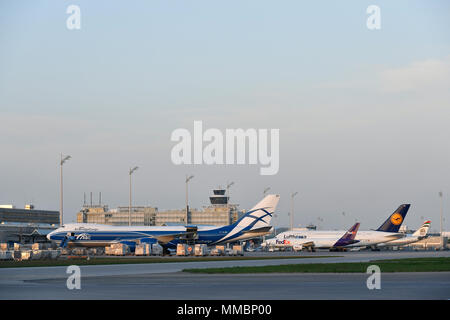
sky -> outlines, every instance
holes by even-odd
[[[133,203],[167,209],[183,208],[185,203],[185,175],[195,175],[189,184],[189,205],[197,209],[207,204],[212,188],[235,182],[230,189],[231,201],[248,210],[260,200],[266,187],[281,195],[274,226],[289,225],[290,194],[298,191],[294,204],[295,225],[318,224],[321,229],[347,229],[357,220],[364,230],[376,228],[402,203],[412,203],[405,224],[415,230],[425,220],[432,220],[431,230],[439,230],[440,207],[439,190],[444,193],[445,230],[450,228],[450,3],[446,1],[322,1],[274,0],[214,1],[207,0],[95,1],[22,1],[0,0],[0,204],[13,204],[20,208],[31,202],[39,209],[59,210],[59,158],[61,153],[73,156],[64,166],[64,221],[74,221],[83,203],[83,193],[93,192],[95,203],[101,191],[103,202],[112,208],[128,205],[129,167],[140,166],[133,176]],[[171,151],[175,144],[170,138],[174,129],[185,128],[192,132],[194,121],[202,121],[204,129],[280,129],[280,169],[276,175],[259,175],[260,165],[174,165],[171,160]],[[81,29],[69,30],[66,25],[69,5],[78,5],[81,11]],[[369,30],[366,25],[369,5],[380,6],[381,30]]]

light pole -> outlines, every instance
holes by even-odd
[[[229,189],[233,184],[234,186],[234,182],[230,182],[232,183],[227,184],[226,191],[227,209],[227,211],[229,222],[231,223],[232,218],[230,213],[229,200]]]
[[[290,223],[290,229],[293,230],[294,222],[294,198],[298,193],[299,192],[295,192],[291,194],[291,206]]]
[[[233,184],[234,186],[234,182],[230,182],[232,183],[227,184],[226,190],[227,194],[227,197],[229,197],[229,189]]]
[[[272,188],[268,187],[264,189],[263,194],[263,196],[265,199],[266,193]],[[265,240],[265,236],[263,236],[263,243]],[[275,213],[274,216],[275,217],[276,217]]]
[[[440,218],[440,235],[441,245],[444,246],[443,239],[443,193],[441,190],[439,193],[439,196],[441,200],[440,211],[441,211]]]
[[[61,152],[60,169],[60,226],[64,225],[63,224],[63,165],[67,160],[71,159],[71,156],[69,155],[63,157],[63,155]]]
[[[185,220],[186,226],[189,223],[188,218],[189,213],[188,198],[188,182],[195,176],[191,175],[191,176],[186,175],[186,181],[185,179],[186,185],[186,216]]]
[[[316,219],[320,222],[317,223],[319,224],[324,221],[323,218],[319,217]],[[318,227],[319,227],[319,226],[318,225]]]
[[[132,197],[132,184],[131,179],[132,173],[138,169],[140,167],[136,166],[134,168],[130,168],[129,173],[129,226],[131,226],[131,215]]]
[[[345,214],[346,216],[345,211],[343,211],[342,214],[342,215],[344,218],[342,219],[345,220]],[[344,222],[345,222],[346,221],[344,221]],[[344,226],[344,228],[345,228],[345,227]]]

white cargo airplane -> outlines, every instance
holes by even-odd
[[[354,243],[346,245],[345,248],[366,247],[374,247],[376,244],[383,243],[398,239],[404,237],[404,234],[398,232],[401,225],[409,209],[410,204],[402,204],[395,212],[391,214],[387,220],[376,230],[366,231],[359,231],[356,236]],[[287,231],[280,234],[275,237],[281,240],[288,238],[321,239],[340,238],[346,231],[310,231],[290,230],[292,231]],[[302,247],[306,249],[309,247],[314,250],[314,240],[309,243],[306,242]]]
[[[299,251],[306,247],[311,250],[320,249],[328,249],[331,251],[337,251],[342,250],[349,245],[357,242],[355,239],[360,223],[355,223],[344,235],[325,237],[312,237],[302,236],[291,234],[284,235],[282,240],[278,237],[266,240],[262,245],[271,248],[275,247],[280,248],[292,247],[293,251]]]
[[[431,223],[431,221],[427,221],[423,223],[423,224],[418,230],[411,235],[406,235],[405,237],[395,240],[384,243],[381,243],[376,246],[378,247],[397,246],[401,246],[410,244],[419,241],[428,237],[427,234],[428,231]]]

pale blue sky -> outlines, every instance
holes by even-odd
[[[128,168],[136,164],[141,167],[135,176],[135,203],[180,209],[184,204],[184,174],[193,173],[191,198],[194,208],[206,204],[210,189],[229,180],[236,183],[232,190],[233,199],[247,209],[257,202],[266,186],[281,194],[278,224],[288,224],[289,192],[300,191],[296,204],[296,224],[316,223],[319,216],[324,219],[323,227],[348,227],[357,218],[365,229],[376,228],[401,202],[413,203],[406,224],[412,228],[418,227],[422,217],[432,220],[432,228],[438,226],[439,207],[438,190],[448,194],[445,205],[450,212],[450,152],[448,148],[450,133],[450,3],[446,1],[212,1],[208,0],[134,1],[12,1],[0,0],[0,13],[0,144],[2,155],[0,162],[0,203],[13,203],[20,207],[33,200],[39,208],[59,209],[58,158],[60,151],[74,157],[65,168],[65,210],[68,221],[73,219],[83,200],[83,192],[103,192],[103,199],[112,207],[128,204]],[[170,133],[180,126],[192,130],[193,120],[203,120],[206,128],[280,128],[280,174],[269,177],[259,176],[259,166],[197,167],[174,166],[170,161]],[[69,31],[66,27],[66,9],[71,3],[81,7],[81,30]],[[366,28],[366,9],[371,3],[381,7],[381,30],[371,31]]]

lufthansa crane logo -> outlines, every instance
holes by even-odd
[[[391,223],[395,225],[400,225],[402,223],[403,219],[402,215],[398,213],[396,213],[392,215],[390,221],[391,219]]]

